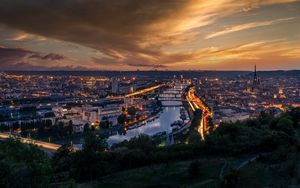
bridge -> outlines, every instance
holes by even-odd
[[[186,99],[179,98],[165,97],[159,97],[158,100],[161,101],[183,101]]]
[[[23,143],[28,144],[32,144],[37,146],[41,149],[52,152],[56,152],[62,145],[51,143],[40,141],[28,138],[21,137],[17,136],[10,135],[9,133],[0,133],[0,139],[6,140],[4,139],[14,138],[18,139]],[[80,150],[79,148],[75,147],[73,147],[74,151],[76,151]]]
[[[165,86],[165,84],[161,84],[159,85],[153,86],[148,88],[137,91],[129,94],[125,95],[126,98],[131,97],[137,95],[143,94],[148,92],[159,88],[163,86]]]
[[[174,85],[173,87],[167,90],[160,94],[159,93],[158,100],[159,100],[163,102],[164,101],[179,101],[181,102],[185,100],[186,99],[182,98],[183,90],[184,90],[186,86],[184,85]]]
[[[171,94],[164,92],[164,93],[159,95],[159,97],[163,97],[161,98],[166,97],[179,98],[181,98],[182,94],[181,93],[177,94]]]
[[[165,86],[165,84],[161,84],[147,88],[131,93],[124,96],[109,96],[106,98],[111,99],[121,99],[125,98],[134,97],[134,96],[143,94],[159,88],[163,86]]]

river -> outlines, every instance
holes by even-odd
[[[163,109],[158,118],[151,122],[147,122],[145,125],[134,129],[129,130],[123,135],[118,135],[120,134],[110,136],[107,140],[108,145],[112,145],[112,144],[121,142],[125,140],[128,140],[141,134],[153,135],[157,133],[166,131],[168,133],[172,132],[172,129],[171,124],[175,121],[180,120],[180,108],[182,107],[177,106],[175,107],[163,107]]]
[[[113,144],[121,142],[125,140],[128,140],[141,134],[145,134],[151,136],[163,132],[170,133],[174,127],[171,127],[171,124],[178,120],[181,120],[180,115],[180,109],[183,108],[181,98],[182,91],[187,85],[177,85],[165,91],[160,96],[162,102],[163,108],[161,112],[159,113],[159,117],[152,121],[148,122],[144,125],[133,129],[127,130],[124,134],[118,133],[108,137],[107,142],[109,146],[113,145]],[[83,138],[73,140],[73,144],[79,144],[83,143]],[[186,117],[189,118],[186,111]],[[184,121],[186,122],[190,120],[188,119]],[[177,99],[175,100],[168,100],[170,99]]]

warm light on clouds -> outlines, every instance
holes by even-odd
[[[22,41],[28,38],[29,36],[29,35],[25,33],[22,33],[17,35],[13,38],[8,40],[21,41]]]
[[[265,61],[272,69],[280,66],[269,63],[276,57],[285,63],[284,69],[299,69],[300,65],[294,62],[299,60],[300,28],[300,0],[167,0],[120,0],[103,1],[99,0],[64,0],[58,1],[38,0],[0,0],[0,45],[4,46],[0,50],[2,68],[45,69],[101,69],[105,70],[114,69],[118,70],[153,69],[248,69],[250,64]],[[19,52],[20,47],[29,49],[25,52]]]
[[[271,20],[273,21],[256,22],[244,24],[234,26],[226,28],[224,30],[213,33],[206,36],[206,39],[208,39],[220,36],[231,33],[245,30],[250,29],[251,29],[264,26],[268,26],[279,23],[284,21],[288,21],[293,19],[295,18],[281,18],[283,19]]]

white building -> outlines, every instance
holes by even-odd
[[[99,108],[98,111],[98,115],[100,122],[104,117],[106,118],[111,122],[112,122],[113,125],[116,125],[117,124],[117,120],[118,116],[122,114],[122,106],[118,104],[114,105],[108,105],[103,108]]]
[[[98,107],[85,107],[84,109],[83,107],[82,114],[82,120],[85,121],[86,121],[92,124],[92,123],[96,123],[99,122],[100,118],[99,120],[98,111]]]

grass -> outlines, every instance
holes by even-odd
[[[160,164],[119,172],[108,176],[99,181],[84,183],[77,185],[77,187],[85,187],[123,188],[164,188],[215,188],[220,187],[220,181],[219,177],[221,169],[224,165],[225,161],[227,161],[228,166],[224,171],[225,175],[230,169],[230,167],[234,167],[251,157],[251,156],[237,158],[222,158],[218,157],[204,158],[197,158],[200,164],[199,169],[199,173],[196,177],[191,177],[188,172],[188,169],[190,165],[194,160],[183,161],[166,164]],[[256,187],[275,187],[284,186],[287,182],[281,177],[267,164],[257,161],[249,164],[239,170],[238,180],[236,186],[237,187],[249,188]]]
[[[193,160],[160,164],[122,171],[102,178],[102,180],[78,184],[74,187],[85,188],[92,188],[97,187],[102,188],[180,188],[220,188],[221,182],[219,178],[220,172],[226,161],[228,166],[224,171],[224,174],[228,173],[231,167],[234,167],[246,160],[251,156],[239,158],[222,158],[218,157],[204,158],[200,158]],[[250,163],[239,170],[238,177],[235,187],[251,188],[256,187],[284,187],[287,185],[297,184],[298,180],[294,182],[289,181],[282,176],[281,172],[288,173],[285,171],[286,167],[285,162],[277,163],[279,164],[271,165],[260,161],[256,161]],[[190,164],[196,160],[200,163],[199,168],[199,175],[192,177],[188,172]]]
[[[91,182],[84,184],[80,184],[79,187],[94,187],[117,188],[132,188],[155,187],[192,187],[217,187],[219,174],[221,169],[223,165],[223,160],[219,159],[197,159],[200,163],[199,170],[199,175],[195,177],[191,177],[188,173],[189,166],[193,160],[188,161],[165,164],[154,165],[131,170],[123,171],[106,177],[101,181],[95,182]]]

